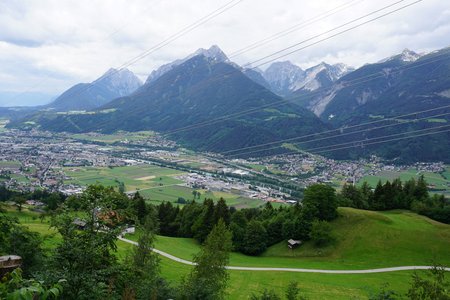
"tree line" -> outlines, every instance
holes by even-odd
[[[365,181],[360,187],[346,184],[338,195],[339,205],[352,207],[360,209],[383,211],[381,210],[403,209],[407,209],[441,222],[450,224],[450,200],[445,198],[445,196],[436,194],[430,195],[426,181],[423,175],[416,179],[412,178],[404,183],[398,178],[392,181],[386,181],[384,184],[379,180],[374,190]]]
[[[145,205],[145,214],[138,215],[140,198],[130,199],[122,193],[111,188],[96,185],[88,187],[77,199],[77,208],[73,208],[74,197],[69,198],[52,214],[50,223],[61,237],[52,249],[47,249],[43,246],[44,238],[37,233],[31,232],[15,218],[0,210],[0,255],[15,253],[25,259],[21,268],[8,273],[0,279],[0,299],[90,299],[122,299],[126,300],[143,299],[177,299],[181,300],[202,299],[224,299],[228,296],[226,290],[230,275],[225,268],[229,261],[229,253],[232,249],[232,232],[221,217],[203,240],[200,252],[192,259],[196,264],[188,274],[184,276],[179,284],[171,284],[161,275],[160,259],[153,251],[156,232],[161,228],[158,219],[157,206]],[[125,260],[119,260],[116,254],[118,237],[130,221],[140,228],[137,246],[128,251]],[[289,299],[301,299],[297,285],[289,290]],[[82,229],[74,221],[75,217],[83,220],[85,224]]]
[[[288,207],[283,205],[276,209],[269,201],[261,208],[249,208],[237,210],[233,207],[228,207],[225,200],[221,198],[215,203],[210,199],[206,199],[202,202],[189,201],[182,208],[175,206],[170,202],[164,202],[155,206],[160,224],[159,234],[164,236],[194,238],[202,244],[214,226],[222,219],[232,233],[232,242],[233,250],[249,255],[258,255],[265,251],[267,247],[288,239],[295,239],[305,241],[314,237],[314,241],[321,245],[331,241],[331,229],[327,223],[337,217],[337,208],[338,204],[335,191],[332,187],[316,184],[305,189],[303,203]],[[146,213],[145,201],[137,193],[134,198],[136,203],[141,203],[138,214],[142,218]]]
[[[57,209],[59,205],[63,203],[67,197],[63,194],[59,192],[50,192],[47,190],[42,190],[38,189],[34,191],[30,192],[21,192],[8,189],[3,185],[0,185],[0,202],[4,202],[9,201],[14,202],[20,211],[27,200],[34,200],[42,202],[47,210],[53,210]]]

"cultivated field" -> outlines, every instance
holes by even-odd
[[[64,182],[84,186],[98,183],[107,186],[117,187],[123,182],[126,191],[129,192],[139,191],[142,196],[146,198],[151,202],[155,204],[165,201],[176,202],[180,196],[187,200],[193,200],[193,189],[182,185],[184,182],[173,177],[184,173],[177,170],[150,165],[139,165],[135,166],[117,167],[112,168],[104,167],[70,167],[64,168],[64,172],[70,179]],[[197,198],[198,201],[202,201],[206,198],[210,198],[216,200],[224,198],[229,206],[234,206],[238,208],[251,207],[257,207],[263,204],[262,200],[242,197],[236,194],[198,190],[201,194],[200,200]]]
[[[402,172],[392,171],[383,171],[379,172],[376,176],[366,176],[361,179],[358,183],[360,186],[366,180],[370,186],[375,187],[380,179],[384,184],[387,180],[391,181],[399,177],[403,182],[408,180],[412,178],[417,178],[422,175],[424,175],[426,182],[431,186],[430,188],[432,192],[443,193],[450,197],[450,167],[447,167],[445,172],[441,173],[421,172],[415,169],[410,169]]]

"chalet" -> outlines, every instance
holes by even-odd
[[[288,242],[288,247],[291,249],[293,249],[301,245],[302,243],[303,242],[299,240],[289,239]]]

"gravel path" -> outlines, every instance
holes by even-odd
[[[400,271],[411,270],[424,270],[431,269],[433,266],[406,266],[394,267],[382,268],[359,270],[336,270],[314,269],[292,268],[284,268],[262,267],[245,267],[229,266],[225,268],[230,270],[253,271],[270,271],[289,272],[312,273],[339,274],[360,274],[379,273]],[[179,258],[170,254],[157,249],[152,250],[160,255],[170,259],[177,262],[188,265],[196,265],[193,262]],[[119,238],[121,241],[135,245],[139,243],[120,237]],[[446,267],[445,270],[450,272],[450,268]]]

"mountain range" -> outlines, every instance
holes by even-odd
[[[213,46],[208,49],[200,49],[186,57],[160,67],[152,72],[142,86],[130,71],[112,81],[106,80],[108,73],[87,86],[91,88],[90,101],[79,101],[69,97],[69,90],[55,100],[46,110],[30,115],[25,119],[11,122],[10,126],[29,126],[31,120],[43,129],[57,131],[77,132],[96,131],[103,132],[147,130],[159,131],[183,145],[197,150],[221,152],[304,135],[384,119],[389,120],[398,115],[434,108],[450,103],[450,80],[448,76],[450,69],[450,49],[444,49],[427,54],[418,54],[409,50],[372,64],[367,64],[355,70],[343,64],[333,64],[321,63],[305,70],[287,61],[274,63],[265,70],[243,68],[229,60],[219,47]],[[339,158],[354,158],[366,155],[376,154],[393,159],[401,157],[408,161],[421,160],[439,160],[450,161],[450,139],[447,132],[421,138],[369,145],[359,142],[358,147],[332,152],[327,155]],[[342,138],[330,138],[327,142],[313,143],[299,147],[307,150],[313,147],[378,138],[401,130],[410,132],[429,128],[435,124],[429,120],[419,120],[413,124],[377,130],[369,130],[356,134],[350,134]],[[55,110],[90,110],[90,114],[57,114]],[[120,95],[108,97],[97,96],[106,89]],[[437,119],[442,123],[450,122],[446,115]],[[427,152],[422,149],[427,142],[433,144]],[[79,91],[77,99],[85,99]],[[123,88],[114,90],[105,87]],[[101,100],[91,102],[93,98]]]
[[[127,69],[122,69],[118,70],[111,68],[98,79],[90,83],[80,83],[73,86],[63,93],[52,102],[44,107],[47,109],[59,112],[67,111],[88,110],[97,108],[107,103],[116,98],[130,94],[139,88],[142,84],[141,80],[133,73]]]

